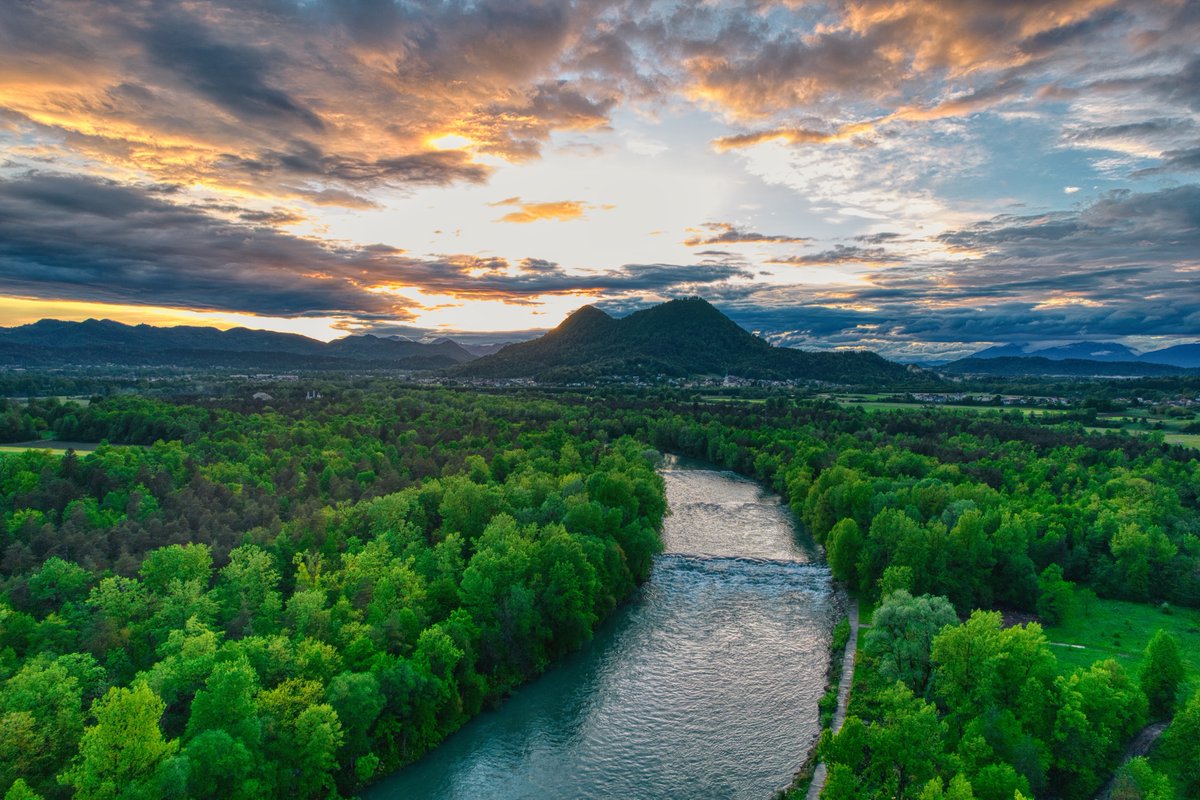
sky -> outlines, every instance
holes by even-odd
[[[993,344],[1116,341],[1147,351],[1200,337],[1200,3],[1012,0],[701,1],[367,0],[0,0],[0,326],[48,318],[266,328],[329,338],[366,332],[506,341],[552,327],[589,302],[618,316],[675,297],[698,295],[774,343],[811,349],[868,348],[901,361],[960,357]]]

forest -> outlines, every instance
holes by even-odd
[[[1200,467],[1196,452],[1152,437],[1106,432],[1014,411],[877,413],[777,395],[755,404],[713,403],[670,391],[488,392],[348,381],[327,386],[316,401],[283,390],[267,405],[236,396],[159,398],[120,394],[81,403],[46,400],[0,407],[8,442],[51,433],[60,440],[104,443],[90,453],[31,451],[0,453],[0,790],[17,797],[337,797],[417,758],[486,707],[588,640],[596,626],[648,576],[666,506],[655,462],[658,451],[695,456],[755,478],[779,492],[825,551],[836,579],[880,603],[862,645],[851,716],[837,736],[824,736],[819,753],[831,767],[825,797],[1090,797],[1115,768],[1129,739],[1151,719],[1171,720],[1155,760],[1126,767],[1125,798],[1183,798],[1200,792],[1200,700],[1185,694],[1190,681],[1171,636],[1157,637],[1137,675],[1113,661],[1065,671],[1037,621],[1006,626],[998,609],[1054,624],[1087,594],[1162,606],[1200,607]]]

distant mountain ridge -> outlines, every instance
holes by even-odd
[[[1104,361],[1080,359],[1067,359],[1057,360],[1036,356],[1000,356],[985,358],[971,357],[952,362],[938,368],[942,373],[962,375],[984,375],[1002,377],[1033,376],[1050,377],[1060,376],[1071,377],[1148,377],[1186,374],[1189,370],[1174,365],[1137,361]]]
[[[438,369],[472,360],[475,356],[451,340],[426,344],[398,337],[380,337],[368,334],[341,338],[327,343],[296,334],[240,328],[225,330],[201,326],[156,327],[144,324],[128,325],[110,320],[63,321],[46,319],[32,324],[0,329],[0,365],[28,367],[57,367],[75,365],[218,367],[271,370],[365,368]]]
[[[776,347],[746,331],[706,301],[698,297],[674,300],[616,319],[594,306],[585,306],[572,313],[559,326],[538,339],[509,345],[498,352],[452,369],[449,374],[474,378],[531,378],[550,381],[588,380],[610,376],[633,377],[669,377],[732,376],[751,379],[814,380],[841,383],[885,382],[903,380],[911,374],[907,368],[866,351],[812,352]]]
[[[1139,358],[1136,352],[1121,344],[1109,342],[1079,342],[1066,345],[1043,348],[1031,348],[1027,345],[1009,344],[991,347],[973,354],[968,358],[983,359],[1009,357],[1037,357],[1056,361],[1060,360],[1077,359],[1097,361],[1135,361]]]
[[[975,353],[962,360],[983,360],[1003,358],[1023,358],[1044,359],[1052,361],[1079,360],[1110,363],[1143,363],[1165,365],[1187,369],[1200,367],[1200,342],[1175,346],[1140,354],[1125,345],[1113,342],[1076,342],[1065,345],[1046,347],[1040,347],[1035,344],[1019,344],[1011,343],[990,347]]]
[[[1145,353],[1140,356],[1139,361],[1151,363],[1168,364],[1188,368],[1200,368],[1200,342],[1195,343],[1183,344]]]

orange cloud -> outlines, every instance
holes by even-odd
[[[713,147],[719,152],[749,147],[768,141],[777,141],[788,145],[803,144],[818,144],[848,140],[858,135],[872,132],[882,120],[874,120],[849,124],[831,132],[823,132],[800,128],[776,128],[722,137],[714,140]]]
[[[536,202],[530,203],[522,202],[519,197],[513,197],[490,204],[494,206],[517,206],[518,210],[510,212],[499,218],[497,222],[525,224],[545,220],[565,222],[583,218],[587,209],[592,208],[589,204],[579,201]]]

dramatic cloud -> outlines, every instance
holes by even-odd
[[[810,241],[808,238],[779,235],[770,235],[740,229],[729,223],[715,222],[717,223],[705,223],[700,227],[708,233],[704,233],[694,229],[690,229],[695,235],[685,240],[684,244],[689,247],[749,243],[804,243]]]
[[[8,4],[0,34],[0,108],[45,149],[82,153],[107,164],[144,171],[158,180],[207,183],[280,196],[312,197],[327,189],[341,189],[349,200],[372,186],[407,186],[482,181],[492,170],[473,160],[478,153],[517,161],[533,157],[554,130],[587,130],[606,125],[620,88],[578,76],[574,81],[559,77],[576,48],[587,48],[581,32],[596,29],[606,3],[546,3],[509,0],[469,5],[323,2],[148,4],[130,0],[82,7],[66,0]],[[463,145],[450,153],[438,145],[448,133],[459,136]]]
[[[403,294],[411,289],[463,298],[517,300],[548,295],[668,291],[693,292],[698,287],[752,276],[739,266],[721,264],[675,265],[671,264],[630,265],[588,274],[572,274],[552,262],[529,258],[513,264],[505,259],[458,255],[416,259],[397,248],[381,245],[352,245],[290,235],[266,225],[232,222],[181,200],[169,187],[120,185],[115,182],[53,174],[33,174],[0,183],[0,291],[11,295],[245,312],[277,316],[348,316],[360,319],[408,319],[418,304]]]

